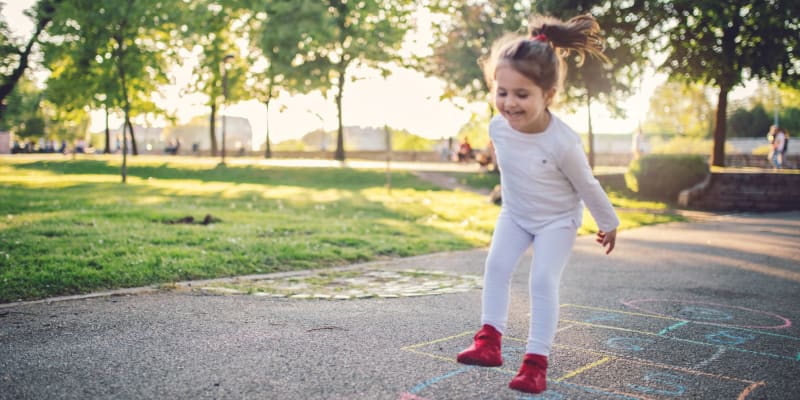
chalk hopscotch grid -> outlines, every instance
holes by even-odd
[[[570,304],[563,304],[560,308],[575,308],[592,310],[615,314],[620,314],[643,317],[676,321],[676,323],[657,332],[651,332],[583,321],[578,321],[565,318],[559,321],[577,325],[634,333],[649,336],[653,336],[666,339],[703,346],[707,346],[744,353],[778,359],[793,361],[800,361],[800,353],[796,356],[786,356],[767,352],[744,349],[738,347],[700,341],[699,340],[687,339],[669,335],[667,334],[677,331],[685,326],[689,326],[693,324],[709,326],[722,327],[726,330],[733,330],[797,341],[800,341],[800,338],[768,332],[760,331],[747,328],[743,328],[697,321],[690,321],[666,316],[620,311],[596,307],[585,306]]]
[[[647,400],[650,398],[638,396],[631,396],[627,394],[589,385],[571,383],[560,380],[547,379],[550,383],[576,389],[585,392],[607,396],[624,400]],[[467,331],[458,334],[425,342],[402,347],[402,350],[444,361],[461,366],[453,357],[445,357],[419,350],[419,348],[472,335],[472,331]],[[408,392],[401,394],[400,400],[428,400],[416,395],[422,390],[436,383],[476,368],[473,366],[465,366],[461,368],[427,380],[422,383],[417,385]],[[493,367],[489,369],[508,375],[515,376],[518,371],[500,367]],[[559,332],[570,328],[572,326],[566,326],[558,329]],[[508,337],[509,340],[521,340]]]
[[[699,371],[697,369],[704,367],[720,357],[727,349],[761,356],[799,361],[800,355],[797,360],[789,357],[737,348],[733,346],[726,346],[670,336],[667,334],[691,324],[718,326],[745,332],[800,341],[800,338],[745,328],[697,321],[691,321],[668,316],[649,314],[570,304],[562,304],[562,308],[571,307],[627,315],[675,321],[675,323],[657,332],[650,332],[565,319],[560,320],[568,325],[559,328],[558,332],[578,326],[588,326],[653,336],[676,341],[714,347],[718,350],[709,358],[691,368],[685,368],[605,351],[566,345],[555,343],[554,347],[592,354],[600,358],[554,379],[547,379],[552,383],[575,388],[592,393],[603,394],[617,398],[632,399],[650,399],[640,394],[632,394],[589,385],[566,382],[567,380],[615,360],[646,366],[676,371],[693,375],[742,383],[748,385],[739,395],[738,399],[744,399],[757,388],[767,383],[763,381],[755,381]],[[442,356],[419,350],[423,347],[471,335],[471,330],[447,337],[403,347],[403,350],[459,365],[454,358]],[[469,371],[472,368],[463,368],[430,380],[428,384],[415,387],[415,393],[433,383],[454,375]],[[517,371],[496,367],[492,369],[505,374],[515,375]],[[507,336],[507,340],[525,343],[525,340]]]

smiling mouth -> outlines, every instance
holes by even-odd
[[[513,112],[509,111],[506,111],[505,114],[510,117],[519,117],[523,115],[524,113],[521,111],[517,111]]]

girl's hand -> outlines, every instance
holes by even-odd
[[[616,229],[608,232],[598,231],[597,235],[596,242],[600,244],[604,247],[607,247],[605,254],[609,254],[614,249],[615,245],[616,233]]]

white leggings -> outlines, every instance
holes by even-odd
[[[553,229],[534,235],[526,231],[515,222],[509,213],[501,213],[497,221],[485,267],[484,284],[482,300],[482,324],[490,324],[499,331],[504,332],[507,324],[510,300],[510,285],[513,271],[526,249],[533,243],[533,258],[529,279],[530,306],[531,314],[526,352],[548,356],[555,336],[559,313],[559,286],[561,274],[569,258],[575,241],[577,228],[570,227]]]

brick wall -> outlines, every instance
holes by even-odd
[[[800,174],[791,172],[748,172],[716,172],[709,175],[706,180],[692,188],[682,191],[679,196],[678,202],[681,207],[693,209],[720,211],[769,211],[800,210]]]

